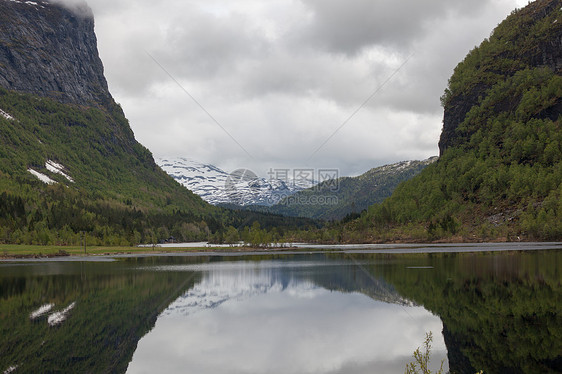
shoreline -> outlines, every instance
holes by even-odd
[[[217,256],[224,256],[235,257],[255,255],[289,255],[330,253],[331,254],[411,254],[466,253],[554,250],[562,250],[562,242],[491,242],[487,243],[400,243],[378,244],[350,244],[336,245],[300,244],[290,247],[253,248],[249,247],[165,247],[119,247],[112,251],[110,247],[92,248],[91,252],[82,253],[78,251],[76,247],[72,247],[73,251],[69,252],[60,247],[55,247],[59,252],[53,252],[53,248],[50,248],[52,253],[11,253],[0,245],[0,263],[27,262],[49,262],[88,261],[97,262],[112,261],[122,258],[148,257]],[[157,248],[161,250],[153,250]]]

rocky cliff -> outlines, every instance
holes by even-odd
[[[106,103],[111,98],[103,71],[103,66],[98,54],[93,15],[85,3],[71,10],[56,3],[44,1],[0,0],[0,86],[9,89],[54,98],[61,102],[88,105],[97,105]]]
[[[448,148],[465,143],[472,136],[472,131],[459,131],[459,127],[465,120],[469,111],[483,101],[489,94],[495,85],[515,75],[518,71],[542,67],[551,70],[558,75],[562,75],[562,0],[537,0],[526,7],[515,11],[495,29],[490,38],[485,40],[479,47],[474,49],[456,68],[449,82],[449,86],[442,98],[444,109],[443,129],[439,144],[441,155]],[[533,118],[548,118],[556,121],[562,110],[562,101],[558,100],[534,114]],[[505,112],[512,112],[519,106],[523,93],[516,97],[510,97],[502,102],[495,103],[494,114]]]

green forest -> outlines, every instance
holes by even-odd
[[[562,38],[562,10],[554,0],[536,2],[514,12],[457,66],[441,99],[444,110],[444,122],[439,159],[410,180],[401,183],[385,201],[371,205],[372,190],[356,187],[362,183],[345,180],[342,196],[350,200],[333,211],[322,211],[318,206],[297,210],[292,207],[274,212],[311,218],[293,218],[269,213],[214,207],[178,184],[155,164],[151,153],[136,141],[121,107],[112,100],[93,106],[61,103],[53,99],[0,89],[0,108],[14,118],[0,117],[0,244],[79,245],[85,236],[88,245],[116,246],[157,243],[169,238],[179,241],[244,242],[254,247],[276,242],[364,243],[384,242],[561,240],[562,235],[562,76],[556,46]],[[46,168],[48,160],[62,165],[72,181]],[[30,173],[29,168],[45,175],[57,183],[47,185]],[[313,220],[340,218],[330,222]],[[392,188],[402,180],[394,178]]]

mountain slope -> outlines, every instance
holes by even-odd
[[[156,166],[149,151],[135,141],[126,119],[117,105],[112,108],[92,107],[76,107],[46,98],[40,99],[32,95],[15,93],[0,88],[0,106],[15,119],[11,120],[0,118],[2,125],[0,137],[3,146],[0,150],[0,171],[13,180],[35,184],[36,177],[29,170],[40,173],[61,184],[123,202],[145,208],[163,208],[168,200],[176,201],[177,207],[192,208],[203,208],[205,205],[198,197],[183,189]],[[67,177],[53,170],[56,163],[60,165]]]
[[[220,228],[217,218],[218,211],[178,184],[156,165],[150,152],[136,141],[123,112],[110,95],[97,51],[93,17],[85,4],[71,10],[50,2],[39,1],[0,0],[0,242],[51,244],[67,244],[80,242],[81,232],[87,232],[91,244],[130,244],[142,241],[150,242],[172,235],[185,239],[206,239],[209,230]]]
[[[444,108],[444,125],[440,143],[441,157],[437,163],[426,168],[419,176],[400,186],[390,198],[380,205],[374,206],[359,219],[349,225],[348,229],[370,240],[386,240],[399,239],[422,240],[452,237],[463,240],[518,239],[558,240],[562,239],[562,84],[562,0],[538,0],[513,13],[495,29],[492,35],[473,51],[456,67],[442,101]]]
[[[270,212],[291,216],[296,216],[328,220],[339,220],[352,213],[359,213],[373,204],[381,202],[391,194],[398,184],[415,176],[428,165],[436,161],[436,157],[423,161],[407,161],[375,168],[357,177],[345,177],[327,181],[285,199],[278,204],[270,208]]]
[[[286,197],[304,189],[306,187],[311,186],[316,182],[307,180],[296,182],[289,180],[283,180],[272,178],[268,179],[259,177],[249,170],[239,169],[230,174],[212,165],[200,163],[196,161],[184,158],[160,158],[156,160],[160,167],[178,182],[213,205],[224,204],[229,204],[236,207],[253,205],[270,206]]]

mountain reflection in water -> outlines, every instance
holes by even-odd
[[[171,373],[189,372],[206,373],[329,373],[402,372],[412,353],[422,342],[426,332],[431,331],[436,338],[434,345],[434,360],[437,364],[447,355],[441,332],[443,327],[439,318],[402,298],[388,284],[383,296],[388,301],[390,294],[394,303],[379,301],[358,292],[345,292],[327,289],[321,283],[322,279],[344,274],[357,276],[356,268],[349,263],[319,263],[307,262],[289,263],[265,261],[212,264],[198,268],[203,272],[201,280],[167,307],[159,317],[153,330],[141,339],[128,369],[128,373],[146,373],[160,371]],[[176,271],[181,268],[171,266],[160,270]],[[185,271],[194,269],[188,266]]]
[[[0,263],[0,372],[109,372],[114,373],[173,372],[220,373],[277,372],[344,373],[375,372],[402,373],[414,350],[422,344],[426,332],[433,331],[432,361],[436,366],[445,356],[451,373],[470,374],[482,370],[486,373],[562,373],[562,254],[557,243],[548,250],[518,251],[520,244],[513,244],[514,251],[507,251],[511,244],[502,244],[503,252],[487,252],[484,244],[480,253],[417,253],[289,254],[226,256],[171,256],[135,257],[112,262],[55,261],[24,263]],[[63,312],[65,317],[59,324],[49,325],[49,317]]]

